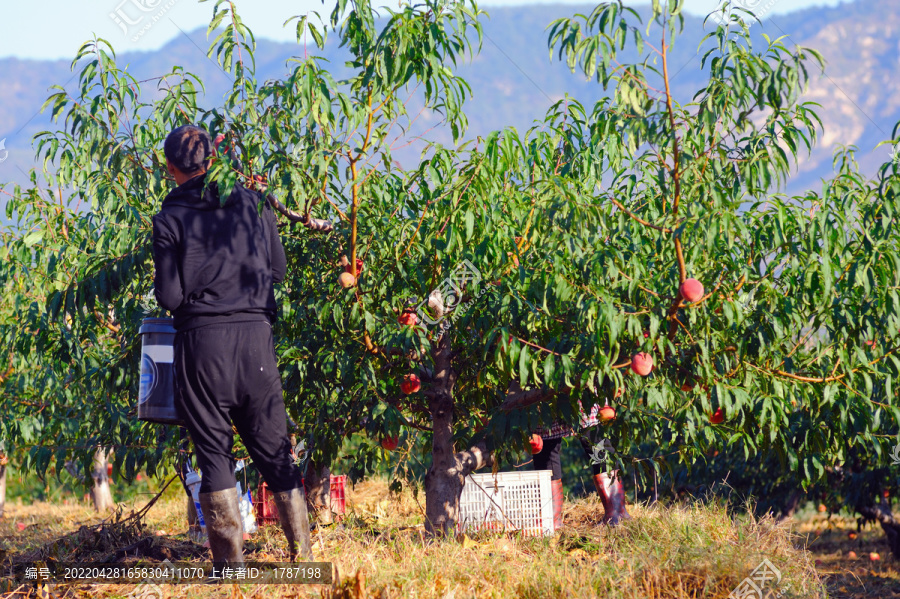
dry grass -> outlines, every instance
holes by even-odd
[[[435,597],[459,599],[466,597],[596,597],[632,599],[724,597],[766,557],[784,574],[778,589],[786,597],[826,597],[810,553],[794,548],[796,540],[787,528],[769,520],[731,519],[723,509],[710,505],[660,508],[630,507],[634,519],[613,530],[598,524],[604,511],[595,496],[566,504],[564,530],[549,538],[523,538],[484,532],[439,542],[425,537],[421,507],[411,492],[391,497],[384,482],[371,480],[347,491],[348,514],[340,523],[321,529],[312,536],[317,559],[334,562],[341,583],[328,587],[275,585],[168,585],[157,590],[166,597],[354,597]],[[99,518],[85,505],[10,505],[0,524],[0,559],[23,561],[53,556],[62,561],[87,561],[114,555],[117,548],[140,539],[153,539],[145,551],[149,560],[209,561],[202,549],[186,541],[185,502],[181,490],[174,487],[148,512],[144,528],[125,518],[98,526]],[[265,527],[244,545],[247,560],[284,561],[284,539],[277,527]],[[56,597],[134,597],[135,586],[122,585],[58,586],[52,590]],[[25,597],[25,588],[10,596]],[[20,532],[17,523],[27,524]]]

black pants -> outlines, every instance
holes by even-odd
[[[278,371],[271,326],[265,320],[205,326],[177,333],[174,344],[175,398],[176,410],[186,424],[195,448],[198,464],[202,474],[201,492],[209,493],[235,487],[233,452],[234,440],[232,425],[237,430],[255,465],[273,493],[301,487],[301,470],[292,462],[280,375]]]
[[[543,440],[543,447],[541,451],[533,456],[533,466],[534,470],[552,470],[551,480],[560,480],[562,476],[560,456],[563,438]],[[592,447],[590,442],[584,437],[580,437],[580,442],[586,456],[591,460],[592,454]],[[596,475],[603,472],[603,466],[591,463],[592,474]]]

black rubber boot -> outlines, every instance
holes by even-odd
[[[239,501],[236,488],[232,487],[227,489],[210,493],[199,493],[199,499],[207,530],[214,565],[218,568],[227,565],[243,565],[243,534],[239,506]]]
[[[310,536],[310,528],[304,489],[302,487],[273,494],[280,522],[284,531],[288,543],[291,562],[296,561],[298,554],[305,562],[313,559]]]

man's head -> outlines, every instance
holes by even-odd
[[[213,150],[212,142],[208,133],[202,128],[192,125],[185,125],[177,128],[168,135],[164,143],[164,151],[167,161],[167,169],[175,178],[176,184],[180,185],[186,181],[206,172],[208,162]]]

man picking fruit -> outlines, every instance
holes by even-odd
[[[207,184],[205,174],[214,147],[206,130],[187,124],[172,131],[163,143],[168,169],[178,186],[166,196],[159,213],[153,217],[153,255],[155,266],[155,292],[158,303],[173,314],[176,333],[174,344],[175,405],[191,436],[203,476],[199,495],[214,563],[243,564],[241,522],[232,455],[234,426],[274,497],[280,519],[288,542],[292,562],[299,552],[304,559],[312,559],[307,511],[300,469],[292,460],[280,375],[278,371],[271,326],[277,314],[273,285],[283,280],[287,261],[276,227],[275,214],[260,194],[238,185],[222,203],[215,183]]]
[[[563,492],[562,479],[561,450],[563,438],[577,434],[585,455],[591,459],[592,480],[604,507],[603,523],[615,526],[622,520],[631,518],[626,508],[624,487],[618,471],[605,472],[602,464],[593,462],[594,446],[588,439],[587,431],[601,423],[607,424],[615,419],[615,410],[608,405],[602,407],[597,403],[587,415],[580,409],[580,429],[578,433],[570,426],[562,422],[553,422],[549,429],[541,427],[532,431],[531,443],[534,470],[551,470],[551,485],[555,527],[559,529],[562,525]]]

